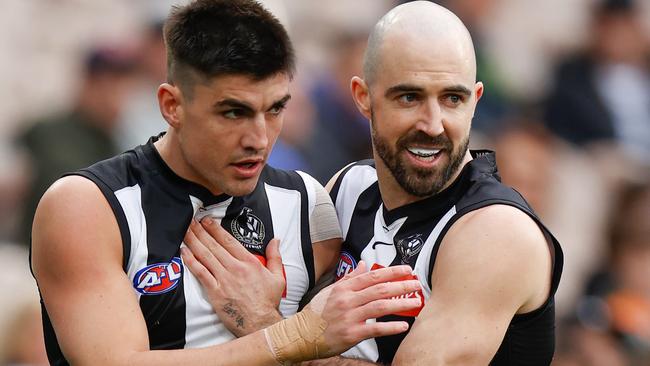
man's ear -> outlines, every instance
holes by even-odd
[[[182,100],[183,96],[181,90],[177,86],[167,83],[163,83],[158,87],[157,95],[160,111],[163,117],[171,127],[178,128],[183,120],[183,107]]]
[[[359,111],[369,120],[371,119],[371,103],[369,91],[368,86],[364,80],[357,76],[355,76],[351,80],[350,87],[353,99]]]
[[[476,101],[478,102],[482,96],[484,92],[484,86],[482,82],[479,81],[475,83],[475,89]]]

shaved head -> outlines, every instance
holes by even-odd
[[[381,18],[374,28],[369,38],[363,65],[364,79],[369,85],[373,83],[381,69],[383,60],[399,60],[401,54],[405,52],[424,52],[454,57],[454,61],[460,63],[472,77],[476,80],[476,63],[474,49],[469,31],[458,17],[446,8],[428,1],[414,1],[396,7]]]

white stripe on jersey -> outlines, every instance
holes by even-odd
[[[454,205],[440,220],[433,229],[423,246],[420,253],[427,255],[419,255],[416,261],[414,272],[417,276],[420,282],[425,300],[429,299],[431,294],[431,289],[429,285],[429,277],[428,279],[431,258],[431,254],[442,230],[449,221],[456,213],[456,208]]]
[[[361,166],[353,166],[342,179],[336,199],[335,206],[336,207],[342,232],[343,240],[347,237],[350,223],[359,195],[370,186],[377,181],[377,177],[375,167],[363,165]],[[354,185],[346,181],[354,178]]]
[[[186,328],[185,337],[186,343],[184,348],[196,348],[205,347],[222,343],[229,341],[236,338],[220,321],[208,299],[205,291],[198,280],[185,265],[183,276],[186,315]],[[193,207],[194,217],[199,220],[204,217],[209,216],[220,222],[224,216],[228,205],[232,202],[232,198],[222,202],[204,208],[199,211],[199,208],[203,207],[203,202],[199,199],[189,195]],[[181,246],[186,246],[185,242]]]
[[[280,252],[286,276],[287,295],[280,303],[280,312],[285,317],[293,314],[297,311],[300,301],[309,287],[309,277],[304,259],[301,242],[301,195],[299,191],[273,186],[265,183],[265,188],[268,199],[269,208],[272,213],[273,228],[276,238],[281,239],[280,246]],[[314,207],[309,207],[310,213]],[[313,205],[313,201],[309,202]]]
[[[133,186],[122,188],[114,193],[119,202],[126,217],[130,233],[131,240],[129,260],[127,264],[127,273],[130,280],[133,281],[137,271],[147,266],[148,251],[147,242],[147,225],[146,220],[141,203],[141,190],[138,184]],[[134,293],[139,301],[141,295],[134,288]]]

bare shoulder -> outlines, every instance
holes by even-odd
[[[529,311],[541,305],[547,299],[550,286],[551,270],[552,266],[549,245],[540,227],[530,216],[515,207],[504,205],[490,205],[467,214],[454,223],[443,240],[434,269],[435,276],[436,267],[447,275],[458,276],[477,285],[488,285],[492,287],[485,290],[493,290],[497,288],[520,299],[517,313]]]
[[[39,279],[41,270],[51,267],[58,261],[64,261],[69,267],[70,271],[74,271],[74,264],[92,263],[101,256],[105,258],[121,261],[122,254],[121,250],[119,229],[116,220],[108,203],[99,189],[92,181],[80,176],[67,176],[58,180],[46,191],[41,200],[36,211],[32,231],[32,260],[35,276]],[[62,268],[57,268],[57,273],[61,273]]]
[[[511,252],[515,255],[548,252],[548,245],[540,227],[530,216],[517,208],[506,205],[490,205],[466,214],[453,224],[444,240],[454,242],[453,249],[449,245],[449,250],[466,248],[478,254],[491,255],[497,254],[502,255],[506,252]]]

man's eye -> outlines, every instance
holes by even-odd
[[[402,95],[398,98],[401,103],[408,104],[415,102],[418,98],[417,94],[413,93],[407,93]]]
[[[231,119],[235,119],[239,118],[243,116],[243,112],[241,110],[237,109],[233,109],[223,112],[222,115],[226,118]]]
[[[463,98],[459,95],[455,94],[451,94],[447,96],[447,98],[451,104],[455,105],[460,104],[463,100]]]
[[[285,106],[283,105],[278,105],[280,106],[275,106],[268,110],[268,113],[275,115],[279,115],[285,108]]]

